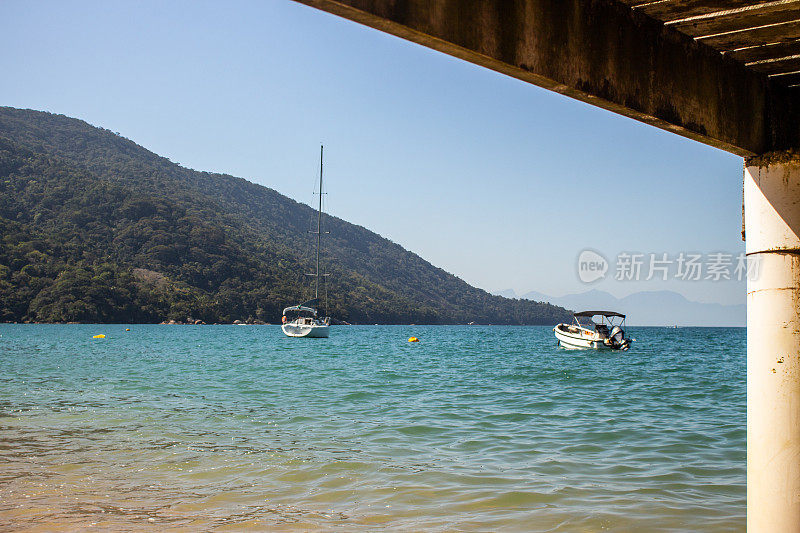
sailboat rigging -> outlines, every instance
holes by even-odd
[[[311,233],[316,233],[316,272],[310,275],[315,277],[314,292],[314,298],[303,303],[288,307],[283,310],[282,329],[287,336],[294,337],[327,338],[329,335],[330,317],[320,317],[318,312],[319,302],[319,278],[326,275],[320,273],[320,254],[322,230],[323,158],[323,145],[320,149],[319,196],[317,219],[317,231]],[[325,284],[326,301],[327,299],[327,283]],[[327,312],[327,300],[325,309]]]

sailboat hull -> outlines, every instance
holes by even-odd
[[[285,335],[292,337],[323,338],[329,338],[329,325],[324,325],[314,324],[310,325],[306,324],[300,324],[288,323],[282,325],[282,329]]]

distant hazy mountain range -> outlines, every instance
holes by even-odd
[[[627,322],[631,325],[642,325],[717,326],[744,326],[746,322],[746,305],[728,305],[694,302],[673,291],[646,291],[634,293],[622,298],[618,298],[607,292],[594,289],[581,293],[555,297],[534,291],[518,296],[511,289],[495,293],[501,296],[547,302],[573,310],[614,310],[628,315]]]

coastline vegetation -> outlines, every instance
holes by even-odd
[[[112,132],[62,115],[0,107],[0,322],[111,322],[124,323],[198,320],[207,323],[230,323],[235,320],[277,322],[284,306],[303,301],[309,295],[306,275],[311,263],[306,232],[314,210],[267,188],[233,176],[194,171],[177,165]],[[334,318],[352,323],[483,324],[554,324],[569,317],[566,309],[544,303],[498,297],[476,288],[373,232],[335,217],[325,217],[330,236],[323,257],[329,276],[329,313]]]

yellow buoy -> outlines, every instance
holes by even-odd
[[[126,328],[125,331],[130,331],[130,328]]]
[[[410,337],[408,340],[408,342],[419,342],[419,339],[416,337]]]
[[[99,334],[92,337],[95,339],[101,339],[107,337],[103,334]]]

